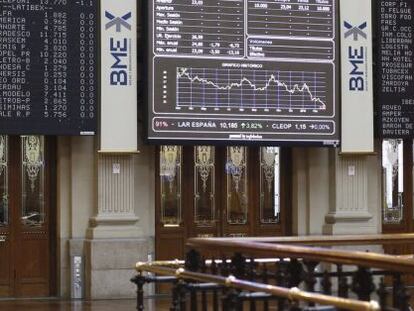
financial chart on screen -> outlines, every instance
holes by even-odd
[[[338,99],[337,33],[337,0],[276,0],[272,1],[244,0],[152,0],[148,5],[149,22],[148,121],[148,138],[152,140],[169,141],[213,141],[300,142],[337,144],[339,140],[337,103]]]

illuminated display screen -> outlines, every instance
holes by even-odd
[[[337,31],[337,0],[275,1],[240,0],[153,0],[148,3],[149,22],[148,119],[148,140],[153,141],[199,141],[306,142],[319,144],[336,145],[339,141],[338,116],[338,100]]]
[[[381,0],[376,2],[377,18],[377,37],[378,45],[376,59],[377,76],[376,93],[377,122],[380,136],[384,138],[414,138],[414,61],[413,57],[414,49],[414,40],[412,34],[414,27],[414,22],[412,19],[412,13],[414,9],[414,5],[412,1],[394,0],[387,1]]]
[[[0,134],[85,135],[92,135],[96,133],[97,101],[97,87],[98,49],[97,38],[98,16],[96,0],[29,0],[23,1],[9,0],[0,2]]]

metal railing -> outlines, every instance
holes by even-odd
[[[166,263],[140,263],[136,264],[136,269],[140,274],[144,272],[150,272],[158,275],[169,276],[174,276],[177,281],[181,280],[189,284],[193,282],[202,283],[213,283],[224,288],[242,290],[250,292],[266,293],[279,298],[286,299],[292,302],[298,302],[303,301],[325,305],[334,306],[341,309],[361,311],[366,310],[380,310],[379,304],[375,301],[365,302],[349,299],[334,297],[326,295],[306,292],[296,287],[290,289],[238,279],[232,275],[225,277],[203,273],[199,273],[188,271],[183,268],[176,269],[163,266]],[[231,304],[236,300],[227,298],[227,303],[224,310],[239,310],[239,302]],[[183,308],[180,301],[173,302],[173,310]],[[143,310],[143,296],[138,302],[138,310]],[[168,265],[176,265],[175,261]],[[194,305],[194,301],[190,304]]]
[[[412,256],[396,256],[374,253],[348,251],[306,246],[311,245],[329,246],[336,245],[378,245],[406,243],[414,243],[414,234],[391,235],[326,237],[282,238],[196,238],[188,240],[188,251],[186,260],[162,261],[136,264],[138,275],[132,280],[137,286],[137,310],[144,310],[144,283],[172,283],[171,310],[225,310],[269,310],[273,306],[273,310],[306,310],[323,305],[331,306],[333,310],[411,310],[407,284],[414,271],[414,261]]]

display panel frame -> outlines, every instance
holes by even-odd
[[[5,4],[1,15],[0,22],[3,26],[26,27],[19,38],[15,37],[16,43],[10,44],[9,55],[14,54],[14,59],[21,59],[13,65],[15,69],[10,71],[0,68],[0,76],[3,84],[20,91],[15,93],[5,94],[1,88],[0,133],[10,135],[55,135],[92,136],[96,134],[98,129],[99,105],[99,71],[100,59],[99,55],[100,33],[99,0],[88,0],[75,2],[69,1],[57,1],[49,3],[38,0],[27,4]],[[1,44],[6,45],[7,38],[3,39]],[[10,22],[1,18],[12,18]]]
[[[188,0],[171,1],[171,3],[148,1],[145,11],[146,61],[146,120],[147,139],[149,143],[160,144],[171,142],[185,144],[200,142],[218,145],[250,144],[271,145],[319,145],[338,146],[340,137],[339,106],[340,97],[339,86],[339,57],[338,0],[332,0],[332,36],[331,40],[324,38],[319,41],[324,46],[331,42],[332,52],[324,55],[328,60],[319,60],[303,58],[301,63],[297,63],[297,58],[291,59],[284,57],[274,58],[273,54],[267,60],[262,57],[246,57],[247,47],[244,51],[243,57],[223,57],[219,59],[215,56],[173,55],[174,54],[156,55],[156,37],[161,38],[163,34],[156,32],[155,6],[160,4],[170,10],[178,2],[188,2]],[[217,107],[225,111],[219,119],[216,107],[206,107],[203,100],[198,101],[198,107],[192,103],[192,107],[178,107],[176,93],[173,105],[162,112],[163,90],[179,89],[177,81],[168,82],[178,77],[180,68],[186,69],[193,64],[198,64],[198,73],[202,72],[203,66],[216,71],[215,75],[225,74],[225,70],[237,70],[238,63],[243,68],[243,72],[255,76],[261,74],[268,82],[286,89],[286,92],[305,90],[300,96],[305,97],[306,89],[305,83],[292,82],[281,85],[275,77],[284,73],[276,68],[282,67],[287,72],[285,78],[293,73],[309,71],[313,68],[315,73],[322,68],[329,68],[331,74],[325,78],[330,85],[331,97],[328,112],[323,115],[315,115],[317,109],[290,109],[286,108],[278,109],[274,107],[267,109],[263,105],[257,109],[252,104],[247,109],[239,107],[229,111],[228,107]],[[275,40],[282,44],[294,42],[302,49],[304,42],[312,42],[312,38],[280,36]],[[250,3],[263,1],[243,0],[244,45],[253,40],[247,33],[247,8]],[[243,75],[239,81],[242,89],[248,87],[262,90],[263,86],[254,84]],[[162,63],[172,67],[176,66],[174,70],[166,69],[167,82],[163,84],[164,72],[157,69]],[[216,83],[216,98],[222,96],[223,83]],[[205,76],[198,80],[210,86],[214,84]],[[199,94],[203,87],[198,86],[192,94]],[[310,95],[310,100],[314,104],[319,97]],[[203,0],[203,6],[207,2],[221,2],[210,0]],[[190,113],[198,108],[198,115]],[[307,111],[311,118],[305,120]],[[263,67],[269,72],[263,74]],[[185,70],[184,76],[190,77]],[[238,83],[231,81],[230,86]],[[168,100],[171,95],[166,93]],[[284,93],[279,88],[278,93]],[[283,101],[277,101],[282,105]],[[227,92],[234,97],[230,91]],[[314,128],[313,132],[308,130]],[[187,110],[184,114],[183,109]]]

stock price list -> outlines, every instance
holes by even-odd
[[[83,135],[94,135],[96,130],[97,100],[97,33],[98,21],[97,0],[0,0],[0,132],[8,134]]]

